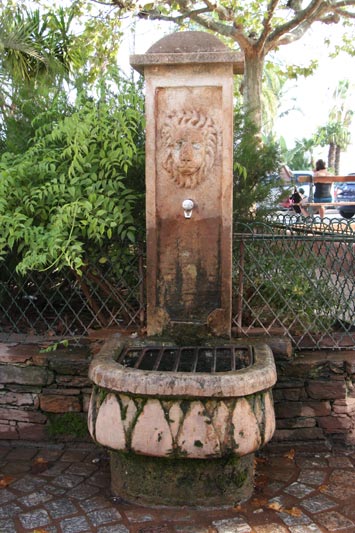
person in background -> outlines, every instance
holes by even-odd
[[[303,205],[306,199],[304,193],[304,189],[302,188],[297,189],[295,185],[293,194],[290,197],[292,207],[296,214],[301,214],[306,217],[310,216],[309,215],[309,214]]]
[[[314,199],[314,203],[328,203],[332,202],[332,195],[331,191],[332,187],[332,183],[328,181],[316,181],[315,184]],[[313,177],[316,178],[330,176],[332,175],[327,171],[325,162],[321,159],[316,162],[316,168]],[[318,208],[320,217],[324,219],[325,213],[325,206],[323,205]]]

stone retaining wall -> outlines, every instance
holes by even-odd
[[[329,441],[349,445],[355,445],[355,351],[331,352],[313,352],[294,355],[287,344],[274,342],[271,347],[274,351],[279,380],[273,390],[277,423],[277,428],[272,441],[290,443],[318,441],[325,443]],[[87,376],[90,357],[89,347],[60,350],[42,354],[38,345],[0,344],[0,439],[15,439],[42,440],[52,438],[47,432],[53,415],[59,416],[69,412],[76,414],[85,419],[91,390],[91,383]]]
[[[280,358],[276,360],[278,375],[278,380],[274,390],[274,399],[277,422],[277,429],[274,436],[275,441],[323,441],[328,440],[334,443],[349,445],[355,445],[355,351],[332,352],[322,351],[318,352],[303,353],[287,360]]]
[[[82,348],[59,350],[41,354],[41,349],[38,345],[0,344],[0,439],[13,439],[44,440],[50,438],[48,431],[51,415],[62,415],[66,413],[75,413],[85,418],[91,391],[91,383],[88,377],[88,367],[91,355],[88,348]]]

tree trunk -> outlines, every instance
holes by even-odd
[[[340,163],[341,151],[341,147],[338,145],[336,145],[335,150],[335,163],[334,165],[335,175],[339,175]]]
[[[335,162],[336,148],[334,143],[329,143],[328,156],[328,168],[334,168],[335,170]]]
[[[261,134],[262,124],[262,108],[261,110],[262,102],[262,79],[264,60],[264,56],[259,54],[255,50],[251,49],[245,52],[244,90],[243,94],[244,102],[244,108],[258,129],[258,133]]]

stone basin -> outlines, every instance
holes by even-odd
[[[253,453],[271,439],[275,428],[275,420],[271,388],[277,380],[273,354],[266,344],[250,346],[252,357],[249,365],[238,370],[222,372],[182,372],[145,370],[123,366],[116,361],[124,349],[129,345],[138,347],[149,346],[149,339],[124,340],[120,338],[111,338],[94,358],[89,369],[89,375],[94,384],[89,410],[89,430],[95,441],[111,450],[111,465],[112,487],[115,493],[130,500],[145,503],[183,505],[227,505],[251,496],[253,481]],[[177,486],[179,478],[185,478],[193,470],[194,474],[188,489],[170,491],[172,486]],[[211,483],[215,479],[222,488],[217,490]]]

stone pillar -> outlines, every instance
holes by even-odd
[[[131,64],[145,76],[146,86],[146,203],[147,238],[147,317],[148,335],[172,334],[177,335],[181,332],[185,339],[190,336],[198,339],[209,335],[230,337],[231,323],[232,206],[233,110],[233,72],[243,73],[243,62],[240,54],[231,51],[215,37],[205,32],[178,32],[162,39],[150,48],[146,54],[131,56]],[[192,200],[193,210],[184,210],[182,205],[185,200]]]

